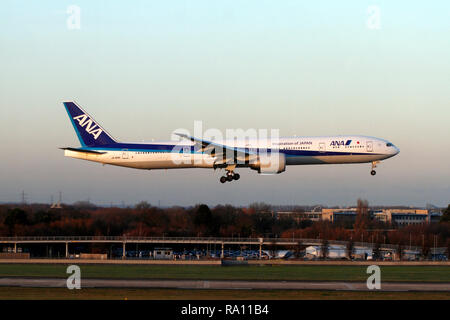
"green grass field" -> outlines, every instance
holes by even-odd
[[[368,276],[366,266],[236,266],[224,267],[218,266],[168,265],[80,265],[82,278],[136,279],[187,279],[210,280],[300,280],[323,281],[366,281]],[[450,266],[381,266],[381,281],[426,282],[450,282]],[[67,278],[67,265],[51,264],[0,264],[0,277],[20,276],[25,277],[56,277]]]

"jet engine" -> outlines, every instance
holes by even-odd
[[[259,155],[256,161],[250,164],[250,169],[257,170],[259,174],[278,174],[285,171],[286,167],[286,159],[283,153],[270,153],[263,155]]]

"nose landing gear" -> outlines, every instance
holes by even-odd
[[[373,161],[372,164],[372,169],[370,173],[373,177],[374,176],[376,175],[376,171],[374,169],[378,166],[376,165],[380,162],[378,161]]]

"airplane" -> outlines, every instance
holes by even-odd
[[[65,156],[80,159],[111,165],[142,169],[209,168],[218,169],[225,169],[226,174],[219,179],[221,183],[239,180],[240,176],[234,169],[239,168],[249,168],[255,170],[260,174],[278,174],[284,172],[289,165],[335,164],[358,163],[372,163],[370,172],[373,177],[376,173],[375,168],[380,161],[390,158],[398,154],[400,150],[392,143],[386,140],[369,136],[351,135],[304,137],[281,137],[277,139],[250,139],[214,141],[209,141],[182,133],[175,133],[182,139],[178,141],[166,141],[139,143],[132,143],[120,142],[115,139],[81,107],[73,101],[63,102],[82,147],[68,147],[62,148]]]

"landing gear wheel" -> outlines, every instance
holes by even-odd
[[[234,172],[233,169],[237,166],[233,165],[230,165],[225,168],[226,173],[225,176],[221,177],[220,180],[223,183],[227,181],[232,182],[233,180],[237,180],[241,177],[240,176],[239,174]]]
[[[375,176],[376,175],[376,171],[374,169],[378,166],[376,165],[380,162],[378,161],[373,161],[372,164],[372,168],[371,172],[370,172],[372,176]]]

